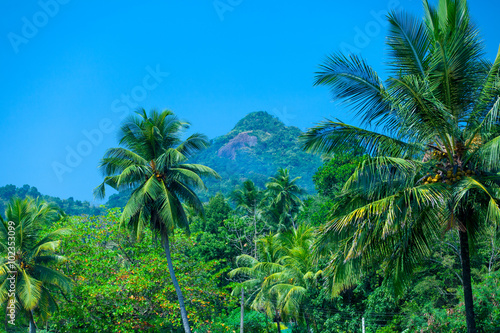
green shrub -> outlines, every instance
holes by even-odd
[[[270,322],[265,315],[259,312],[253,311],[245,311],[244,320],[244,333],[257,333],[266,332],[266,323]],[[228,326],[235,330],[239,332],[240,322],[240,309],[235,309],[227,318],[225,321]]]

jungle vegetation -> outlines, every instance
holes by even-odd
[[[118,146],[107,151],[99,163],[104,178],[93,193],[102,199],[110,188],[119,191],[103,206],[43,196],[35,187],[8,185],[0,188],[0,203],[3,209],[0,221],[0,299],[3,306],[0,317],[7,332],[143,332],[254,333],[275,332],[314,333],[359,332],[364,321],[368,333],[415,332],[498,332],[500,328],[500,206],[500,143],[500,55],[491,63],[484,56],[483,45],[464,0],[440,0],[435,8],[424,0],[425,17],[420,20],[399,11],[388,14],[388,78],[382,79],[360,55],[334,53],[326,58],[316,74],[315,84],[329,88],[334,99],[344,103],[356,113],[360,124],[356,126],[337,120],[326,120],[303,133],[264,112],[250,113],[228,134],[211,141],[203,134],[184,135],[191,125],[171,110],[140,110],[121,124]],[[15,300],[15,326],[10,324],[8,300]],[[9,290],[14,275],[15,293]]]

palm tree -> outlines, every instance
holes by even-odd
[[[257,252],[255,256],[244,254],[237,257],[237,263],[240,267],[232,270],[228,275],[232,278],[238,275],[246,279],[233,290],[233,295],[239,295],[244,288],[248,293],[246,303],[250,305],[254,310],[263,312],[269,317],[273,318],[277,325],[278,332],[280,332],[280,327],[281,315],[278,308],[276,295],[269,292],[270,286],[264,283],[268,277],[274,273],[282,271],[284,267],[279,263],[280,257],[284,254],[277,235],[270,234],[256,240]]]
[[[335,286],[339,287],[339,282],[354,283],[354,278],[368,262],[382,262],[386,273],[392,275],[399,291],[411,277],[412,270],[430,250],[430,244],[440,235],[439,231],[455,230],[459,233],[466,314],[468,332],[476,332],[470,272],[469,246],[488,223],[498,224],[500,213],[498,205],[500,148],[499,114],[500,100],[500,53],[492,64],[483,58],[483,48],[477,30],[470,20],[466,0],[440,0],[437,9],[424,2],[425,19],[421,22],[404,13],[389,13],[389,55],[390,77],[384,82],[364,60],[354,55],[334,54],[327,59],[316,76],[316,84],[330,87],[334,97],[354,108],[361,119],[361,128],[338,121],[326,121],[311,129],[303,136],[306,150],[329,154],[340,151],[354,143],[366,149],[371,158],[361,164],[344,186],[341,200],[334,208],[334,218],[322,227],[316,246],[317,251],[330,251],[334,245],[337,250],[330,266]],[[483,212],[487,215],[486,221],[480,217]]]
[[[299,322],[305,323],[308,332],[310,331],[309,322],[309,315],[307,311],[308,300],[307,294],[311,289],[317,285],[318,279],[322,277],[322,271],[317,269],[311,247],[314,239],[314,228],[302,224],[298,227],[278,235],[283,254],[279,260],[283,267],[282,270],[271,275],[266,279],[265,284],[273,284],[269,292],[277,294],[278,306],[285,318],[290,317]]]
[[[175,275],[170,253],[169,238],[177,226],[189,233],[189,223],[181,203],[189,205],[199,214],[203,214],[203,205],[192,188],[205,188],[201,176],[219,177],[215,171],[206,166],[185,163],[194,154],[209,145],[206,136],[197,133],[190,136],[184,141],[180,140],[183,132],[188,129],[190,124],[179,120],[172,112],[167,110],[160,112],[154,110],[148,115],[144,109],[137,111],[138,117],[131,116],[120,129],[120,143],[125,148],[112,148],[107,151],[100,163],[100,167],[105,175],[104,181],[93,191],[98,198],[105,197],[105,184],[117,190],[128,188],[134,188],[121,217],[120,224],[126,224],[139,241],[144,228],[149,227],[155,236],[160,238],[167,260],[170,274],[179,302],[183,326],[186,333],[191,332],[185,307],[183,295]]]
[[[311,250],[314,234],[314,229],[305,225],[301,225],[297,229],[293,229],[281,234],[271,235],[261,238],[257,241],[259,250],[257,257],[242,255],[238,257],[237,263],[243,266],[230,271],[230,276],[243,275],[248,279],[232,292],[237,294],[242,287],[251,292],[248,301],[255,310],[264,312],[269,316],[274,318],[278,326],[280,320],[292,318],[299,322],[305,323],[309,331],[309,318],[305,309],[307,301],[307,292],[315,285],[318,278],[322,275],[322,271],[316,271]]]
[[[59,229],[42,236],[41,227],[46,226],[52,222],[59,220],[62,216],[59,208],[52,204],[26,197],[26,199],[12,198],[5,211],[6,220],[0,216],[0,243],[2,256],[0,260],[0,301],[3,305],[8,299],[10,303],[15,300],[16,310],[25,311],[29,321],[29,333],[37,332],[33,313],[37,311],[44,323],[51,313],[57,310],[57,303],[54,293],[69,292],[71,285],[71,280],[58,270],[50,267],[66,260],[63,256],[58,255],[56,251],[60,244],[60,238],[69,233],[69,229]],[[15,295],[10,295],[12,277],[15,278]]]
[[[270,208],[270,212],[278,222],[279,230],[283,230],[289,228],[290,224],[294,228],[296,228],[295,222],[297,214],[302,205],[302,202],[299,196],[304,193],[304,190],[299,187],[295,182],[302,177],[291,178],[287,169],[279,168],[277,174],[273,177],[271,177],[266,185],[267,191],[267,196],[271,199]]]
[[[231,197],[233,201],[237,205],[236,209],[244,214],[252,220],[254,228],[254,256],[257,252],[257,246],[255,242],[257,238],[257,222],[262,219],[263,210],[262,209],[264,202],[265,197],[263,191],[256,187],[256,186],[252,180],[246,180],[240,187],[236,189],[232,192]]]

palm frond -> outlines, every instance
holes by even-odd
[[[329,86],[334,99],[338,99],[357,110],[357,114],[362,116],[363,123],[368,124],[376,123],[378,125],[385,123],[394,123],[393,110],[395,107],[387,97],[387,93],[382,81],[377,74],[364,60],[357,56],[351,55],[334,54],[328,57],[320,67],[321,71],[316,73],[314,85],[324,85]]]
[[[199,133],[196,133],[191,135],[176,148],[178,151],[188,158],[193,156],[197,153],[209,146],[209,141],[207,136]]]
[[[363,129],[337,121],[336,122],[328,120],[321,123],[317,126],[307,131],[301,138],[303,141],[304,149],[310,152],[316,153],[320,152],[329,155],[338,152],[349,150],[354,143],[358,146],[364,148],[368,154],[379,155],[385,155],[401,157],[411,155],[421,150],[422,145],[409,143],[399,140],[383,134]]]
[[[35,308],[40,299],[41,295],[42,282],[28,275],[23,268],[19,273],[19,279],[16,285],[16,292],[22,304],[23,308],[27,310],[31,310]]]
[[[423,23],[403,12],[392,12],[388,15],[389,29],[387,43],[390,48],[390,59],[389,63],[394,75],[417,75],[425,77],[428,66],[428,56],[429,40],[425,26]]]

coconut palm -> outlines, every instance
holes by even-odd
[[[500,213],[498,205],[500,179],[498,175],[500,158],[499,114],[500,98],[500,54],[492,64],[483,57],[483,47],[477,30],[470,20],[466,0],[440,0],[437,9],[423,1],[425,16],[422,22],[405,13],[389,13],[389,78],[384,82],[360,56],[335,54],[326,59],[316,77],[316,84],[329,86],[334,97],[356,110],[361,126],[354,126],[338,121],[328,120],[309,130],[303,138],[308,151],[330,154],[342,150],[354,143],[366,149],[371,158],[361,164],[344,186],[341,200],[334,208],[334,218],[322,228],[316,245],[317,251],[334,251],[335,255],[330,266],[335,288],[342,282],[352,284],[356,275],[370,262],[381,262],[386,273],[394,278],[395,286],[400,290],[411,277],[412,270],[430,250],[430,244],[440,235],[440,231],[455,230],[459,232],[464,294],[468,332],[476,332],[470,274],[469,246],[487,224],[498,224]],[[481,218],[483,212],[487,216],[486,221]]]
[[[144,109],[137,111],[138,116],[131,116],[121,128],[119,133],[121,148],[112,148],[107,151],[99,165],[105,176],[104,181],[94,190],[94,194],[101,199],[105,196],[105,184],[119,190],[127,188],[134,188],[121,217],[120,224],[128,226],[139,241],[144,228],[149,227],[155,236],[160,238],[167,260],[170,274],[179,302],[183,326],[186,333],[191,332],[182,292],[176,278],[171,258],[169,240],[177,226],[189,233],[189,223],[181,203],[189,205],[199,214],[203,214],[203,206],[193,188],[205,188],[201,176],[219,177],[215,171],[205,166],[186,162],[195,153],[208,146],[208,141],[205,135],[193,134],[183,141],[181,139],[182,135],[189,127],[189,123],[179,120],[172,112],[167,110],[160,112],[153,110],[148,115]]]
[[[259,215],[259,209],[261,206],[264,195],[262,191],[258,188],[252,180],[245,180],[241,185],[241,186],[234,190],[231,195],[231,198],[237,206],[237,209],[242,212],[246,215],[251,217]]]
[[[322,271],[316,271],[311,250],[314,234],[314,229],[302,224],[297,229],[293,229],[281,234],[271,235],[261,238],[257,241],[259,251],[257,258],[246,255],[238,256],[237,263],[243,266],[230,271],[230,276],[242,275],[248,278],[240,286],[251,292],[247,301],[255,310],[262,311],[279,323],[280,320],[293,319],[299,322],[305,323],[309,331],[309,320],[305,309],[307,301],[307,293],[316,283],[318,277],[322,276]],[[238,293],[239,287],[233,292]]]
[[[61,212],[57,206],[28,197],[24,199],[12,198],[5,211],[6,220],[0,216],[0,251],[2,255],[0,262],[0,302],[5,305],[7,300],[11,301],[15,300],[16,310],[24,312],[29,320],[29,333],[37,332],[33,314],[38,313],[44,323],[51,313],[57,310],[57,303],[54,293],[69,292],[71,285],[71,280],[53,266],[66,260],[56,252],[63,236],[69,234],[69,229],[59,229],[44,235],[41,234],[41,228],[61,218]],[[15,295],[9,295],[12,277],[15,278]],[[9,261],[12,252],[14,258]]]
[[[247,217],[251,219],[253,224],[254,230],[254,256],[257,252],[257,246],[255,242],[257,238],[258,234],[257,227],[257,223],[262,219],[264,202],[265,198],[264,193],[256,186],[252,180],[246,180],[240,187],[236,189],[232,192],[231,197],[233,201],[236,205],[236,210],[243,213]]]
[[[299,187],[296,183],[301,177],[291,178],[287,169],[279,168],[277,174],[273,177],[270,178],[268,183],[266,183],[267,195],[270,200],[270,211],[276,221],[278,222],[279,230],[284,230],[290,227],[296,228],[295,222],[297,214],[302,205],[302,202],[299,196],[304,193],[304,190]]]
[[[277,235],[270,234],[256,240],[257,248],[257,254],[254,256],[244,254],[237,257],[236,263],[239,267],[231,271],[228,275],[232,278],[238,275],[245,279],[242,283],[233,290],[233,295],[239,295],[243,288],[247,293],[246,304],[249,304],[254,310],[262,312],[274,320],[277,324],[278,333],[280,330],[281,315],[277,303],[277,295],[269,292],[270,288],[269,284],[265,284],[266,278],[274,273],[282,271],[284,267],[278,262],[284,253]]]
[[[266,280],[264,284],[272,285],[269,292],[277,295],[278,307],[283,314],[284,318],[293,318],[298,322],[305,323],[308,332],[310,331],[309,324],[309,315],[306,309],[308,300],[307,294],[311,289],[317,285],[318,279],[322,277],[322,271],[317,269],[313,254],[311,248],[314,238],[314,229],[303,224],[298,227],[279,235],[279,239],[283,254],[279,260],[282,266],[282,270],[270,275]]]

